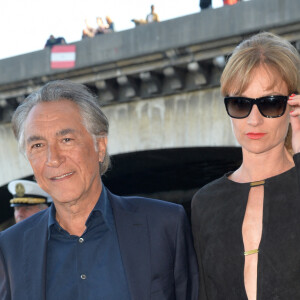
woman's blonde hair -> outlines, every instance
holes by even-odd
[[[300,56],[298,52],[292,44],[286,40],[274,34],[266,32],[262,32],[253,36],[239,44],[234,50],[225,67],[221,77],[221,92],[224,97],[230,94],[237,95],[241,95],[246,89],[251,81],[254,70],[261,66],[265,67],[267,71],[277,74],[273,77],[273,81],[270,88],[274,86],[278,83],[278,80],[283,80],[287,85],[289,94],[296,93],[298,92],[300,85]],[[288,150],[291,151],[291,128],[289,128],[285,144]]]
[[[224,69],[221,79],[221,91],[224,96],[229,95],[231,93],[237,95],[241,94],[246,89],[252,78],[253,70],[257,69],[260,66],[265,66],[270,72],[275,71],[287,85],[289,93],[297,92],[300,84],[300,57],[298,52],[292,44],[286,40],[274,34],[266,32],[264,32],[253,36],[250,38],[244,41],[235,48]]]

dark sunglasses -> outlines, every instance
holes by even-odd
[[[255,98],[237,97],[225,97],[224,100],[226,110],[229,116],[233,118],[240,119],[248,117],[251,112],[253,105],[257,105],[258,109],[262,116],[269,118],[274,118],[281,117],[285,112],[287,103],[289,96],[276,95],[274,96],[267,96],[259,98],[253,99]]]

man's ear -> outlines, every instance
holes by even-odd
[[[108,142],[107,136],[102,136],[104,137],[98,137],[97,140],[98,152],[99,158],[99,162],[103,162],[106,152],[107,146],[107,140]]]

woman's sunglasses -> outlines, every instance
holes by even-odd
[[[248,117],[251,112],[253,105],[256,104],[261,115],[267,118],[274,118],[281,117],[285,112],[288,99],[288,96],[274,95],[276,96],[267,96],[259,98],[253,99],[255,98],[237,97],[225,97],[224,100],[225,105],[228,115],[233,118],[240,119]]]

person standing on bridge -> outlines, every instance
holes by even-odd
[[[121,197],[113,194],[102,184],[101,177],[106,171],[109,165],[109,157],[107,151],[108,120],[100,108],[99,103],[85,86],[67,81],[55,81],[47,84],[39,90],[28,96],[22,104],[17,108],[12,121],[14,132],[32,167],[36,181],[54,199],[51,209],[45,210],[0,233],[0,300],[44,299],[51,300],[92,300],[96,299],[117,300],[142,300],[146,299],[159,300],[196,300],[198,292],[198,271],[191,233],[186,215],[182,206],[162,201],[140,197]]]
[[[148,23],[159,22],[159,18],[157,12],[156,14],[154,5],[151,5],[151,11],[146,17],[146,22]]]
[[[200,0],[200,1],[199,5],[201,10],[208,9],[206,8],[211,8],[212,4],[212,1],[210,0]]]
[[[221,91],[224,96],[226,110],[230,118],[235,136],[242,149],[243,159],[241,166],[235,171],[227,174],[199,190],[192,200],[192,223],[195,245],[200,271],[201,282],[199,299],[217,300],[222,299],[238,300],[293,299],[300,299],[300,161],[300,97],[297,93],[300,87],[300,59],[298,51],[287,41],[273,34],[265,32],[256,35],[244,41],[235,49],[224,70],[221,79]]]
[[[234,5],[241,1],[242,0],[223,0],[223,4],[224,6],[227,5]]]

